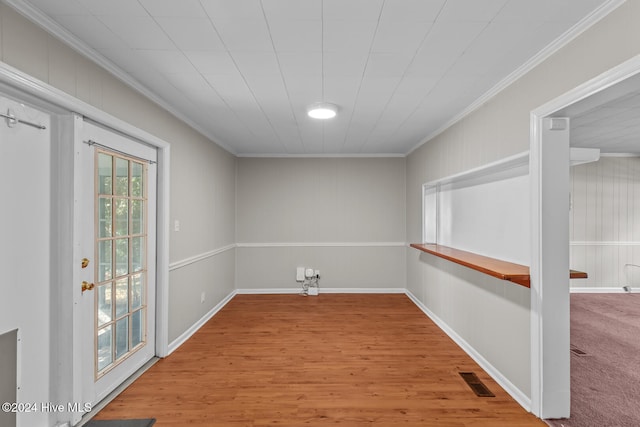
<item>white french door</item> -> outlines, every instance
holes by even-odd
[[[94,405],[99,402],[153,357],[155,352],[156,240],[156,149],[84,120],[78,126],[75,145],[76,159],[76,190],[77,214],[81,221],[78,243],[80,290],[80,327],[82,352],[82,397],[84,403]]]

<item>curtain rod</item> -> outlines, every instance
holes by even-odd
[[[16,123],[19,123],[27,125],[38,129],[45,130],[46,126],[39,124],[19,119],[14,115],[10,109],[9,109],[6,114],[2,113],[0,113],[0,117],[3,117],[7,119],[7,124],[9,127],[13,127]]]
[[[108,150],[115,153],[120,154],[127,157],[132,159],[137,160],[151,164],[155,164],[158,162],[151,160],[147,159],[136,156],[130,154],[110,147],[99,143],[91,139],[82,142],[90,146],[97,146]]]

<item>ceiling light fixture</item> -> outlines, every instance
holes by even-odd
[[[308,107],[307,112],[308,116],[315,119],[329,119],[335,117],[338,109],[336,105],[329,103],[315,103]]]

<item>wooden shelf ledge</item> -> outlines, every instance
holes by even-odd
[[[422,244],[412,243],[411,247],[419,250],[464,266],[502,280],[507,280],[522,286],[530,287],[530,276],[529,267],[522,265],[484,256],[469,252],[445,246],[433,244]],[[587,278],[587,273],[571,270],[570,275],[571,279]]]

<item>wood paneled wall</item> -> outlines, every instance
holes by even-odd
[[[571,193],[572,207],[570,215],[571,227],[571,267],[588,273],[589,279],[572,283],[572,287],[603,288],[618,288],[630,284],[640,288],[640,267],[625,267],[626,263],[640,265],[640,157],[603,157],[597,162],[576,166],[571,169]]]

